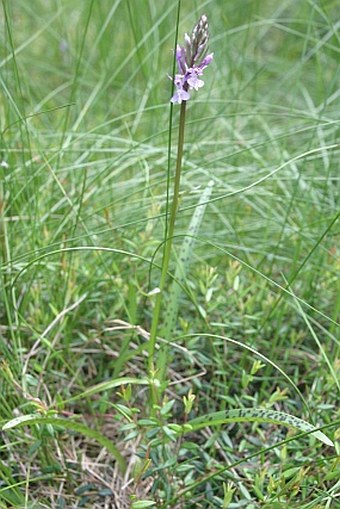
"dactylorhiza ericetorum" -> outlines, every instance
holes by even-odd
[[[175,75],[174,80],[176,91],[170,102],[179,104],[190,99],[190,95],[189,90],[193,89],[197,90],[203,86],[204,82],[199,77],[203,75],[203,70],[210,64],[213,59],[213,53],[207,54],[209,35],[209,29],[208,20],[206,15],[202,15],[197,23],[194,27],[190,36],[186,33],[184,38],[185,40],[184,46],[177,45],[176,52],[176,59],[179,73]]]

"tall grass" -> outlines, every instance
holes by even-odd
[[[5,426],[0,447],[0,507],[148,507],[147,502],[158,507],[336,508],[338,474],[334,449],[316,440],[323,433],[336,441],[339,343],[336,329],[340,306],[337,278],[338,159],[339,39],[334,0],[291,2],[208,0],[182,3],[177,26],[178,1],[152,0],[32,0],[2,1],[0,59],[0,228],[1,282],[0,321],[1,375],[0,380],[1,426]],[[181,39],[203,12],[209,16],[215,59],[205,76],[205,87],[188,103],[179,204],[166,289],[160,315],[155,357],[163,350],[161,399],[150,413],[148,366],[149,336],[161,271],[167,200],[172,196],[173,174],[167,179],[167,168],[175,169],[176,149],[174,141],[178,133],[178,111],[174,108],[169,129],[172,62],[176,29]],[[304,419],[321,431],[298,423],[301,436],[287,435],[281,411]],[[170,348],[163,349],[165,333]]]

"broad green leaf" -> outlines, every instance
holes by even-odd
[[[202,222],[206,207],[211,195],[214,184],[214,181],[210,180],[201,195],[200,199],[196,207],[188,228],[187,234],[184,238],[180,249],[176,263],[175,276],[171,286],[163,335],[168,340],[175,325],[178,313],[181,293],[182,289],[181,284],[185,283],[185,278],[189,267],[195,242],[195,238],[199,231]]]
[[[325,444],[334,447],[333,443],[325,434],[318,430],[311,424],[301,419],[286,413],[275,411],[270,409],[254,408],[247,409],[243,408],[217,412],[198,417],[188,422],[193,431],[209,426],[216,426],[222,424],[236,422],[267,422],[282,425],[290,428],[294,428],[302,432],[310,433],[316,438]]]
[[[70,430],[74,431],[97,441],[97,442],[108,450],[116,460],[122,472],[125,472],[126,468],[126,462],[125,460],[115,445],[106,437],[98,431],[90,428],[83,424],[65,418],[41,416],[36,414],[30,414],[15,418],[7,422],[1,429],[4,431],[17,427],[21,427],[27,425],[42,424],[48,424]]]

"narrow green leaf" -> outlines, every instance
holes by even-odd
[[[132,503],[131,509],[145,509],[152,506],[156,505],[156,503],[154,501],[143,500]]]
[[[265,362],[272,366],[282,374],[282,375],[289,383],[294,389],[301,399],[307,411],[309,412],[308,404],[303,395],[292,379],[286,374],[284,370],[280,368],[280,366],[264,355],[255,349],[241,342],[223,335],[208,333],[201,332],[197,333],[186,334],[181,336],[177,336],[177,340],[186,340],[186,338],[197,337],[214,338],[223,340],[227,342],[235,345],[241,348],[250,352],[258,357]]]
[[[58,406],[64,405],[67,403],[73,402],[91,396],[95,394],[115,388],[120,386],[129,384],[134,385],[149,385],[149,381],[145,378],[138,379],[131,377],[121,377],[123,378],[118,378],[106,381],[98,384],[94,386],[90,387],[81,393],[78,394],[59,403],[58,402]]]

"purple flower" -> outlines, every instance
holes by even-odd
[[[204,69],[210,64],[213,59],[213,57],[214,53],[209,53],[211,54],[206,55],[204,59],[202,61],[198,67],[203,70]]]
[[[186,89],[185,91],[185,84],[184,77],[181,75],[177,74],[174,79],[174,83],[176,87],[176,91],[172,98],[171,97],[171,102],[181,104],[182,102],[190,99],[190,95]]]
[[[171,102],[174,103],[180,104],[184,101],[186,101],[190,99],[190,94],[182,88],[178,88],[177,90],[171,99]]]
[[[204,81],[199,79],[198,76],[199,76],[203,75],[203,71],[198,67],[193,67],[195,68],[190,68],[187,73],[186,82],[188,83],[189,87],[195,89],[196,91],[200,88],[204,86]]]
[[[186,60],[186,55],[185,48],[180,46],[181,45],[177,45],[176,54],[176,58],[179,71],[182,75],[184,75],[187,69]]]
[[[206,55],[209,37],[208,20],[206,16],[202,15],[198,22],[194,27],[190,36],[186,33],[184,39],[184,46],[177,45],[176,52],[176,58],[179,74],[176,74],[173,80],[177,90],[171,99],[171,103],[181,103],[190,99],[190,95],[188,90],[195,89],[196,91],[200,88],[204,86],[204,81],[198,77],[203,75],[203,70],[210,64],[213,59],[213,53]]]

